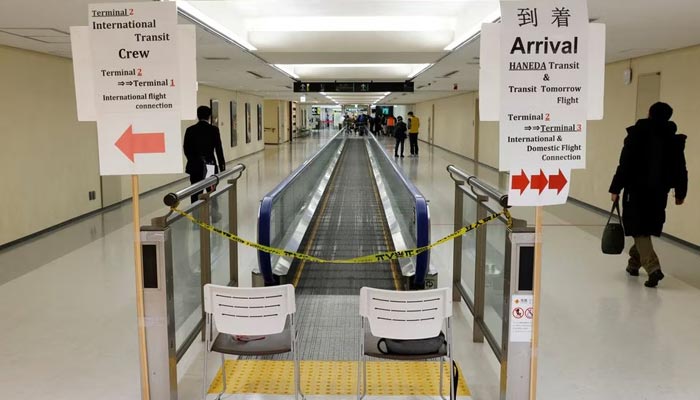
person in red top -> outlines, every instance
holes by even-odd
[[[387,135],[392,136],[394,136],[394,134],[396,123],[396,119],[393,115],[389,115],[386,120],[387,130]]]

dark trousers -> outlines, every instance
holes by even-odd
[[[205,179],[206,175],[206,169],[203,171],[198,171],[194,173],[190,174],[190,183],[193,184],[197,183]],[[200,195],[205,191],[199,191],[191,196],[191,203],[195,202],[199,199],[199,195]],[[213,187],[207,188],[207,192],[211,192],[215,188]],[[215,173],[219,172],[218,166],[215,166]]]
[[[205,179],[205,175],[206,171],[201,173],[196,173],[190,174],[190,183],[193,185]],[[191,203],[195,202],[199,199],[199,195],[203,193],[203,190],[191,195]]]
[[[418,147],[418,133],[409,133],[410,149],[410,154],[413,155],[418,155],[419,150]]]
[[[399,157],[399,147],[400,149],[400,156],[402,156],[403,158],[404,152],[404,144],[405,138],[400,139],[398,138],[396,139],[395,152],[395,157]]]

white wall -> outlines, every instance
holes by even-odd
[[[700,46],[688,48],[610,64],[606,67],[605,102],[605,118],[601,121],[589,121],[587,140],[587,169],[573,171],[570,196],[605,210],[610,206],[608,190],[611,179],[616,167],[627,126],[634,124],[636,116],[637,83],[640,75],[659,72],[661,76],[661,87],[660,100],[668,103],[675,109],[673,119],[678,124],[680,132],[689,135],[686,152],[689,174],[689,189],[686,204],[680,208],[669,204],[664,232],[700,246],[700,213],[695,212],[700,201],[700,158],[696,156],[700,151],[700,141],[694,137],[700,122]],[[472,123],[478,93],[470,93],[416,104],[415,109],[422,122],[420,139],[427,140],[427,117],[435,104],[435,144],[473,159],[474,129]],[[479,122],[479,162],[498,168],[499,132],[497,122]],[[623,85],[622,73],[627,68],[632,68],[634,78],[631,85]]]
[[[474,158],[476,93],[465,93],[457,95],[416,104],[414,114],[420,118],[421,124],[419,132],[419,140],[428,141],[429,118],[433,118],[432,115],[434,106],[434,140],[433,144],[469,158]]]
[[[130,177],[100,177],[95,122],[77,122],[72,65],[69,59],[8,47],[0,46],[1,65],[0,84],[3,94],[0,98],[0,134],[3,140],[0,149],[0,171],[6,192],[0,198],[0,208],[3,214],[0,220],[0,244],[15,240],[100,208],[103,202],[102,186],[104,190],[104,204],[108,205],[131,197]],[[199,104],[208,105],[211,97],[220,101],[220,127],[226,160],[230,161],[263,149],[263,142],[257,140],[256,104],[263,104],[261,97],[200,85],[198,95]],[[140,180],[142,192],[169,183],[187,175],[181,174],[165,175],[143,175]],[[238,100],[238,146],[231,148],[229,106],[231,100]],[[251,103],[252,141],[246,145],[244,126],[244,105],[246,101]],[[97,200],[88,201],[88,191],[96,191]],[[183,129],[190,125],[195,121],[182,121]]]

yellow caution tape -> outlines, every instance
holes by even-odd
[[[203,228],[228,239],[264,252],[284,257],[289,257],[316,263],[333,264],[358,264],[384,262],[402,258],[408,258],[416,256],[435,247],[450,241],[482,226],[502,215],[506,216],[508,227],[512,227],[512,220],[510,214],[507,209],[497,213],[492,214],[451,234],[446,236],[431,244],[418,248],[406,250],[384,252],[370,255],[357,257],[349,259],[333,260],[328,260],[305,254],[263,245],[249,241],[231,233],[224,231],[202,221],[196,219],[190,214],[176,208],[172,208],[172,211],[177,213]]]

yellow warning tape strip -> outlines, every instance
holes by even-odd
[[[396,259],[413,257],[463,235],[484,225],[502,215],[506,216],[508,226],[512,227],[512,217],[507,209],[497,213],[494,213],[443,238],[431,244],[421,247],[407,250],[383,252],[370,255],[357,257],[349,259],[333,260],[328,260],[305,254],[267,246],[252,242],[242,238],[229,232],[224,231],[197,219],[190,214],[176,208],[172,208],[172,211],[181,215],[192,222],[209,231],[236,242],[256,249],[268,253],[285,257],[289,257],[316,263],[331,264],[358,264],[384,262]]]

